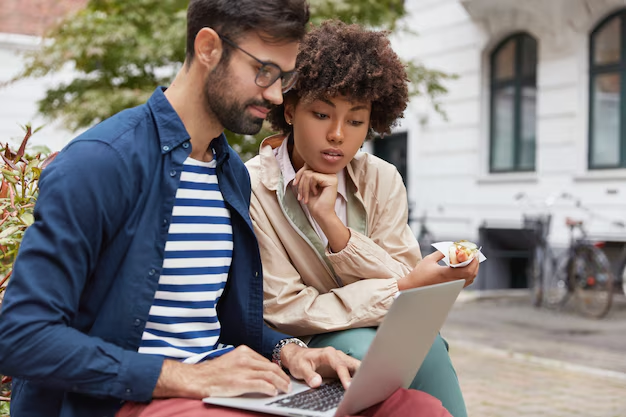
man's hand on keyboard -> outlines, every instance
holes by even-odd
[[[303,348],[295,344],[289,344],[284,346],[281,352],[281,361],[284,367],[288,369],[292,376],[295,378],[304,380],[309,386],[314,388],[320,386],[322,382],[322,378],[331,377],[338,377],[346,390],[351,382],[352,377],[360,365],[360,361],[343,353],[331,347],[322,348],[318,349],[314,348]]]
[[[276,365],[246,346],[240,346],[232,351],[214,359],[196,364],[187,364],[171,360],[165,360],[160,376],[153,394],[154,398],[164,397],[166,398],[175,397],[201,399],[205,397],[231,397],[249,393],[261,393],[271,396],[290,391],[290,377]]]

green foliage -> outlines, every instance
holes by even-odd
[[[14,80],[43,76],[69,68],[74,70],[74,78],[49,89],[39,104],[39,112],[50,119],[60,119],[71,131],[89,127],[126,108],[133,107],[146,101],[157,85],[168,85],[184,60],[185,48],[186,8],[189,0],[90,0],[86,8],[67,18],[48,33],[49,42],[40,50],[28,54],[25,68]],[[398,27],[398,23],[406,14],[403,0],[309,0],[313,23],[317,24],[326,19],[337,18],[343,21],[394,31],[405,30]],[[449,76],[439,71],[431,71],[417,63],[410,63],[409,70],[413,82],[412,93],[428,95],[436,109],[442,113],[437,98],[446,91],[441,82]],[[249,138],[227,132],[230,143],[239,150],[244,161],[256,153],[262,133]]]
[[[0,417],[9,417],[9,409],[10,407],[9,402],[0,402]]]
[[[38,192],[38,182],[41,172],[55,157],[56,153],[50,155],[46,157],[45,153],[39,153],[32,155],[26,153],[27,143],[33,132],[28,124],[25,128],[25,136],[18,150],[16,151],[11,150],[8,144],[0,149],[0,168],[1,172],[0,191],[0,299],[12,272],[13,263],[19,249],[20,244],[25,231],[34,221],[33,211]]]

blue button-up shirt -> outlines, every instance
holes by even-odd
[[[181,120],[159,87],[145,105],[124,111],[92,128],[73,140],[43,172],[40,181],[40,192],[35,209],[35,223],[26,231],[0,314],[0,373],[14,376],[12,414],[18,417],[51,416],[113,416],[124,400],[149,401],[162,367],[163,357],[136,353],[158,283],[173,205],[183,163],[191,151],[189,136]],[[245,344],[268,357],[276,343],[286,336],[265,327],[262,315],[262,271],[258,247],[249,216],[250,184],[248,171],[222,135],[211,144],[216,154],[218,181],[232,219],[234,245],[232,263],[226,288],[217,308],[222,327],[220,342],[235,345]]]

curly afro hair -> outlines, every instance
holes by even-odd
[[[372,105],[370,124],[371,129],[380,134],[389,134],[396,123],[397,119],[402,117],[408,101],[408,79],[404,65],[393,50],[387,37],[388,32],[367,30],[356,24],[348,25],[339,21],[334,20],[325,22],[307,34],[301,43],[296,65],[299,77],[293,89],[285,95],[285,102],[298,104],[300,99],[311,100],[340,96],[345,96],[355,101],[371,101]],[[287,124],[284,118],[284,104],[272,109],[268,116],[269,121],[274,129],[285,134],[291,132],[291,126]]]

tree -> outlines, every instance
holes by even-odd
[[[86,128],[122,110],[145,102],[157,85],[168,85],[185,58],[185,11],[189,0],[90,0],[86,8],[67,18],[47,34],[50,41],[39,50],[28,54],[25,68],[15,79],[46,76],[69,66],[75,71],[75,78],[48,90],[39,104],[39,113],[51,119],[61,119],[70,131]],[[356,22],[381,29],[398,30],[399,19],[406,15],[404,0],[310,0],[313,24],[335,17],[346,22]],[[446,92],[441,82],[451,76],[441,72],[429,70],[418,63],[409,63],[409,73],[413,81],[412,94],[425,94],[432,99],[435,108],[439,110],[438,97]],[[245,137],[228,133],[229,141],[245,160],[257,152],[259,138],[267,132],[263,132],[255,137]]]

